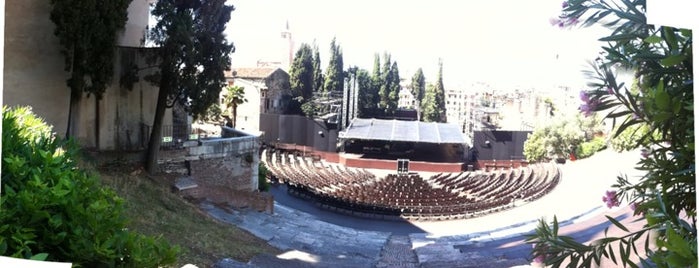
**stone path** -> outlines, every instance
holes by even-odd
[[[390,236],[388,232],[367,231],[357,230],[328,223],[319,220],[313,215],[305,213],[279,205],[275,205],[275,214],[271,214],[251,211],[241,211],[222,208],[204,201],[199,207],[215,218],[227,223],[234,224],[260,238],[268,241],[269,244],[286,252],[278,256],[259,255],[252,259],[247,267],[373,267],[379,259],[381,250]]]
[[[412,243],[407,235],[394,235],[396,234],[390,236],[390,237],[386,244],[383,248],[381,254],[381,258],[376,266],[378,268],[415,268],[419,267],[418,259],[412,248]]]

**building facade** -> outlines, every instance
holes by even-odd
[[[288,104],[291,99],[289,76],[287,72],[280,68],[237,68],[225,74],[228,81],[229,85],[239,86],[244,88],[244,96],[247,101],[239,105],[237,109],[236,128],[254,134],[260,132],[260,115],[269,113],[274,114],[282,114],[287,110]],[[221,98],[222,100],[226,91],[223,90]],[[226,107],[226,104],[222,103],[221,107]]]

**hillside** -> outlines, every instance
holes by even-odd
[[[100,175],[102,182],[107,186],[114,189],[124,200],[128,215],[131,219],[130,228],[142,233],[152,235],[161,235],[172,244],[180,246],[181,252],[176,267],[190,263],[202,267],[209,267],[222,258],[230,258],[243,262],[247,262],[254,256],[261,253],[278,254],[278,250],[269,245],[264,241],[237,227],[219,222],[198,210],[196,205],[187,201],[171,192],[163,176],[148,176],[139,165],[120,159],[115,160],[97,160],[91,161]]]

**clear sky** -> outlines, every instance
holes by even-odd
[[[302,43],[318,43],[323,67],[327,64],[330,40],[335,36],[343,51],[345,67],[354,65],[371,71],[375,53],[389,52],[397,62],[402,78],[409,79],[420,66],[429,82],[436,80],[438,59],[442,57],[444,64],[444,81],[447,87],[461,86],[480,81],[503,87],[520,86],[550,87],[556,85],[583,86],[584,80],[580,71],[587,68],[586,61],[595,58],[602,43],[595,41],[605,33],[599,29],[573,29],[563,30],[551,25],[549,20],[559,14],[562,0],[421,1],[371,0],[338,1],[332,0],[229,0],[236,8],[228,25],[227,32],[237,48],[232,57],[234,67],[254,67],[257,60],[281,60],[287,52],[279,34],[288,20],[296,48]]]

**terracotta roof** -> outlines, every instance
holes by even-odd
[[[239,78],[255,78],[262,79],[267,78],[271,74],[279,68],[237,68],[233,70],[225,72],[226,77],[231,77],[231,73],[233,73],[232,77],[233,76]]]

